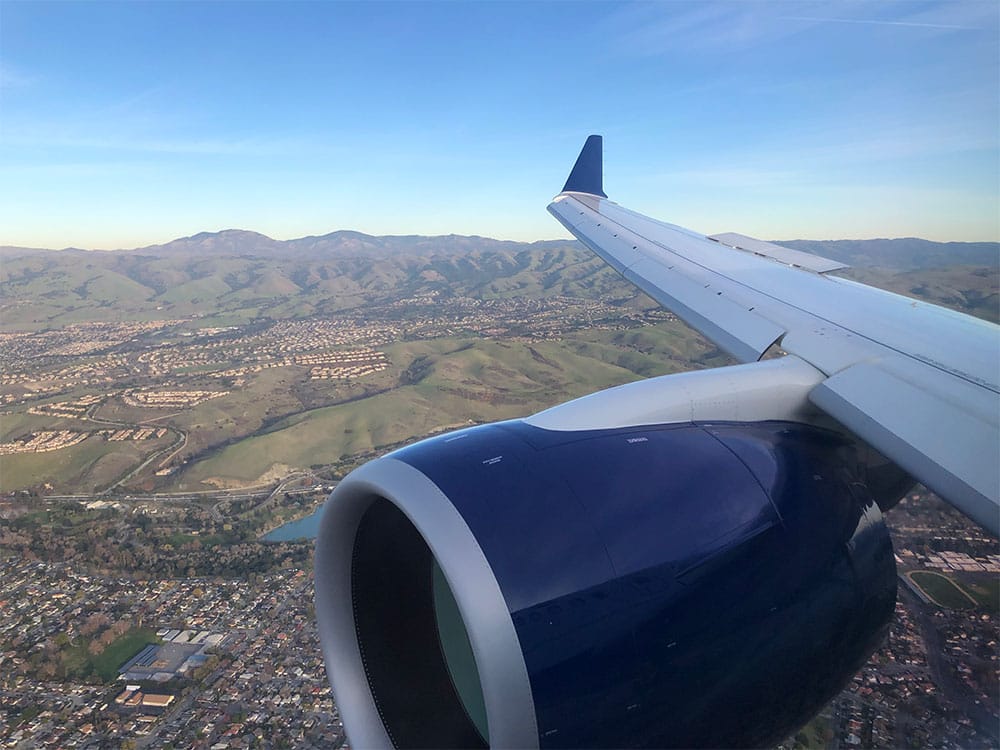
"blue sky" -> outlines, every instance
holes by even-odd
[[[475,234],[523,240],[567,236],[543,208],[560,188],[587,133],[605,134],[605,192],[624,205],[703,232],[736,231],[771,239],[917,236],[941,240],[1000,239],[1000,4],[987,2],[416,3],[51,3],[0,1],[0,244],[100,248],[132,247],[222,228],[247,228],[283,239],[349,228],[375,234]]]

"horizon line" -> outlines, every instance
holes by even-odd
[[[423,238],[428,239],[451,238],[477,239],[524,245],[563,241],[579,244],[579,240],[571,237],[556,237],[531,240],[515,240],[484,235],[451,233],[426,235],[417,233],[374,234],[352,229],[338,229],[322,234],[312,234],[284,239],[279,239],[255,230],[235,228],[227,228],[213,231],[205,230],[189,235],[180,236],[163,242],[131,247],[82,247],[71,245],[59,248],[0,243],[0,249],[48,252],[61,252],[74,251],[107,253],[130,252],[163,247],[176,243],[194,239],[201,236],[214,237],[230,233],[252,234],[275,243],[288,243],[311,239],[323,239],[339,234],[353,234],[376,239],[409,238]],[[1000,244],[1000,240],[933,240],[913,235],[892,237],[860,237],[818,238],[795,237],[780,239],[768,238],[768,242],[827,242],[915,240],[940,244]]]

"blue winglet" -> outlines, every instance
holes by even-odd
[[[603,139],[601,135],[590,135],[587,140],[563,188],[563,192],[576,192],[592,194],[607,198],[603,190]]]

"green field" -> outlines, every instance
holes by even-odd
[[[91,436],[74,446],[44,453],[29,453],[0,456],[0,491],[10,491],[38,486],[49,482],[59,492],[84,493],[102,489],[123,474],[140,463],[146,455],[169,444],[170,436],[156,440],[109,442],[98,436]]]
[[[975,599],[982,608],[995,613],[1000,612],[1000,577],[993,575],[988,577],[984,576],[977,576],[975,581],[964,580],[958,584],[964,591]]]
[[[133,627],[107,646],[101,653],[95,656],[89,654],[87,643],[72,647],[64,652],[64,661],[68,675],[84,676],[93,673],[104,682],[111,682],[117,677],[121,666],[148,645],[160,642],[152,629]]]
[[[943,607],[953,609],[967,609],[975,606],[976,602],[949,578],[939,573],[928,571],[917,571],[908,574],[911,580],[925,592],[934,602]]]
[[[80,421],[63,419],[54,417],[29,414],[25,412],[0,415],[0,442],[7,442],[24,436],[32,432],[44,430],[73,429],[79,429]]]
[[[801,728],[798,732],[781,743],[781,747],[793,750],[824,750],[828,745],[834,734],[827,708],[820,714],[816,716],[807,724]]]
[[[45,453],[31,453],[7,455],[0,457],[0,491],[6,491],[49,483],[55,486],[65,486],[71,483],[81,481],[83,476],[103,458],[115,451],[115,447],[98,437],[90,437],[75,446]]]

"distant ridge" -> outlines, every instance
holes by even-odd
[[[53,249],[0,246],[0,255],[7,257],[38,253],[130,253],[159,257],[239,257],[316,259],[354,256],[383,257],[389,255],[459,254],[474,251],[520,251],[526,249],[541,250],[578,244],[575,240],[547,240],[524,242],[454,234],[434,236],[410,235],[375,236],[352,230],[338,230],[321,236],[309,236],[288,240],[276,240],[258,232],[236,229],[228,229],[215,232],[202,232],[165,243],[131,249],[103,250],[84,250],[79,248]]]
[[[543,250],[569,246],[582,247],[574,240],[547,240],[524,242],[454,234],[433,236],[411,235],[376,236],[350,230],[339,230],[324,235],[303,237],[289,240],[277,240],[257,232],[238,229],[228,229],[215,232],[202,232],[165,243],[126,250],[94,251],[71,248],[55,250],[0,245],[0,255],[7,258],[40,253],[132,253],[143,256],[188,258],[237,257],[314,260],[341,257],[366,257],[374,259],[393,256],[460,255],[472,252],[517,252],[525,250]],[[878,239],[857,240],[774,240],[779,244],[832,258],[855,267],[883,267],[904,270],[965,266],[1000,268],[1000,242],[937,242],[916,238]]]
[[[854,267],[886,267],[904,270],[912,270],[964,265],[1000,268],[1000,242],[937,242],[916,238],[880,239],[819,241],[813,240],[775,240],[778,244],[831,258]]]
[[[280,242],[257,232],[231,229],[218,232],[203,232],[160,245],[121,251],[48,250],[0,248],[0,329],[35,330],[87,319],[176,319],[216,311],[224,319],[293,318],[353,311],[362,316],[373,301],[384,304],[417,297],[466,297],[484,300],[517,296],[533,298],[564,296],[651,306],[655,305],[575,239],[523,243],[471,236],[373,236],[350,230]],[[783,244],[843,260],[852,266],[841,275],[942,304],[995,321],[1000,317],[998,243],[935,243],[917,239],[830,242],[794,241]]]

